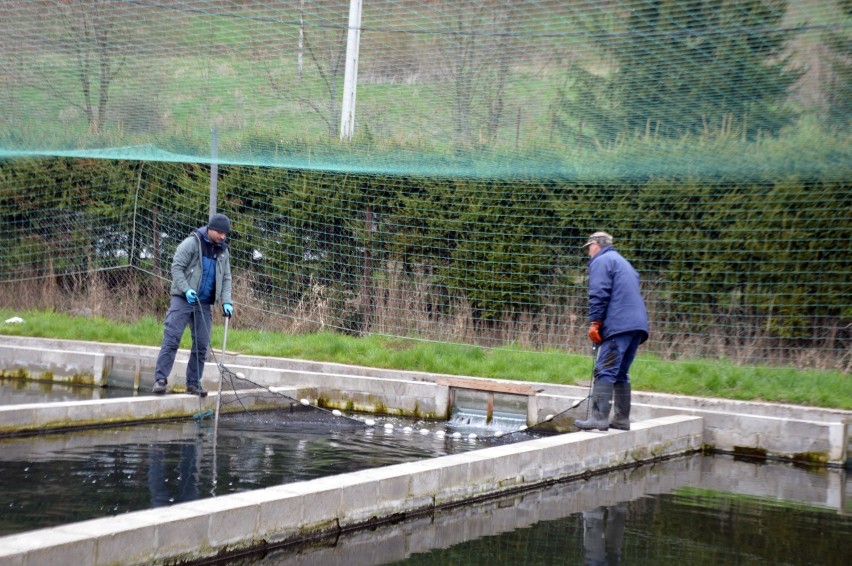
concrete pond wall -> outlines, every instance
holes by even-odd
[[[562,434],[455,455],[362,471],[39,530],[0,538],[0,564],[152,564],[190,561],[343,531],[525,490],[703,450],[708,450],[839,467],[847,465],[851,412],[762,403],[750,403],[634,392],[632,430]],[[287,395],[329,408],[443,419],[450,417],[455,390],[478,391],[486,398],[491,394],[517,395],[526,401],[527,420],[531,425],[560,412],[587,394],[586,388],[395,371],[283,359],[228,355],[224,364],[262,386],[281,388]],[[157,397],[146,394],[115,399],[0,406],[0,435],[17,435],[87,426],[186,417],[215,405],[218,367],[210,363],[205,371],[205,387],[214,392],[205,399],[177,394]],[[18,373],[43,378],[47,366],[56,380],[63,381],[62,372],[79,376],[85,368],[114,367],[115,360],[139,360],[139,368],[154,359],[158,349],[91,343],[16,338],[5,342],[0,354],[14,356]],[[173,372],[182,377],[187,355],[182,351]],[[100,382],[112,387],[108,371]],[[0,367],[13,365],[9,360],[0,359]],[[140,387],[150,388],[150,375]]]

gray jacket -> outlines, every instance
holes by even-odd
[[[202,243],[199,231],[195,231],[180,243],[174,255],[171,269],[172,275],[171,295],[183,296],[187,290],[191,288],[197,291],[202,277]],[[232,281],[229,257],[229,249],[227,243],[222,242],[222,251],[217,255],[215,281],[216,282],[215,303],[219,304],[232,303]]]

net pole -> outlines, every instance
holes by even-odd
[[[220,361],[219,375],[218,382],[216,403],[214,421],[214,440],[217,436],[219,419],[221,403],[222,383],[224,368],[224,359],[226,348],[228,328],[230,317],[225,317],[224,331],[222,353]]]

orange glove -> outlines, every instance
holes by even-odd
[[[601,344],[603,340],[600,334],[600,330],[603,322],[596,321],[592,321],[590,325],[588,332],[589,339],[596,344]]]

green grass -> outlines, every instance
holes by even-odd
[[[553,351],[533,351],[511,346],[489,349],[457,344],[429,342],[383,336],[355,337],[329,332],[301,335],[231,328],[226,348],[243,354],[293,358],[382,368],[560,384],[589,384],[593,361],[591,352],[587,355]],[[852,410],[852,377],[837,371],[800,370],[786,367],[744,367],[722,360],[663,361],[653,356],[640,354],[631,371],[633,388],[639,390],[742,400],[758,400]],[[0,323],[0,334],[159,346],[162,336],[162,321],[147,317],[131,324],[123,324],[97,317],[77,317],[54,312],[32,311],[20,313],[0,308],[0,322],[15,316],[23,317],[24,323]],[[212,339],[217,351],[223,340],[221,320],[217,317]],[[189,332],[186,332],[182,347],[189,347]]]

